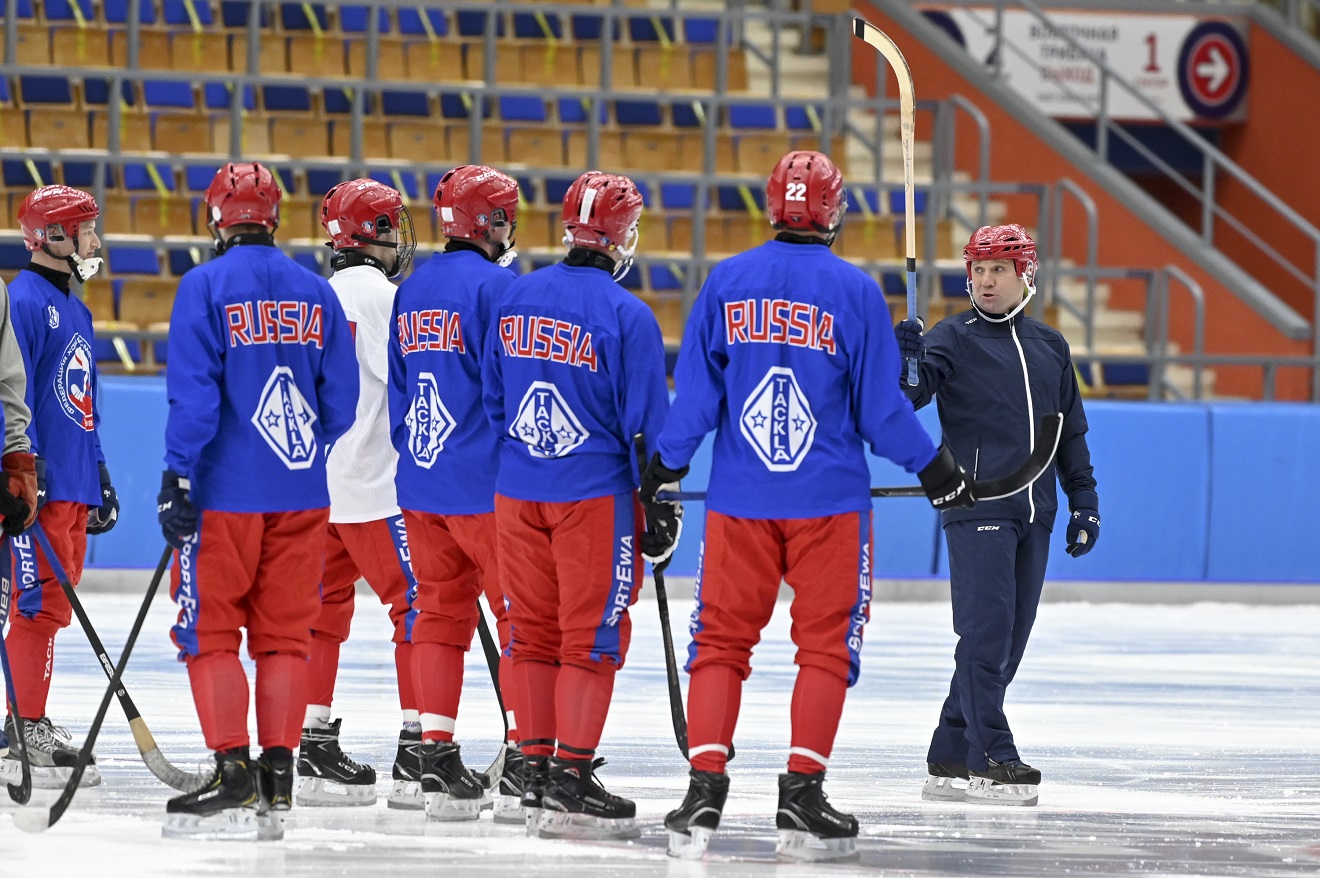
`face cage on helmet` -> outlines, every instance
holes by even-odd
[[[365,245],[371,245],[392,248],[396,251],[396,261],[392,271],[386,276],[393,278],[403,274],[411,264],[416,250],[416,235],[410,212],[406,206],[400,206],[398,214],[397,225],[390,226],[388,215],[382,214],[377,217],[374,230],[377,235],[393,230],[397,232],[397,240],[393,242],[357,234],[351,236],[353,240]]]

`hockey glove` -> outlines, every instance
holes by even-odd
[[[25,523],[29,515],[30,509],[26,502],[20,497],[16,496],[0,484],[0,531],[7,536],[16,536],[22,533],[25,528]]]
[[[30,526],[35,519],[38,506],[38,490],[36,468],[36,458],[33,454],[25,452],[11,452],[0,457],[0,467],[2,467],[8,492],[23,501],[28,508],[28,514],[23,522],[24,527]]]
[[[46,464],[44,460],[41,456],[37,455],[34,460],[34,468],[36,483],[37,496],[36,509],[39,510],[44,506],[47,501],[48,495],[46,477]]]
[[[1066,531],[1067,546],[1066,553],[1073,557],[1080,557],[1092,550],[1098,540],[1100,529],[1100,518],[1097,510],[1091,509],[1079,509],[1072,512]]]
[[[956,462],[947,446],[942,444],[933,461],[918,473],[919,480],[932,506],[938,511],[958,507],[971,507],[976,504],[971,488],[971,482],[963,468]]]
[[[652,563],[656,570],[663,570],[677,545],[682,530],[683,508],[679,501],[657,500],[657,494],[662,491],[678,491],[680,479],[687,474],[689,467],[685,466],[677,470],[671,470],[663,465],[657,451],[652,457],[642,475],[639,497],[643,505],[647,528],[640,541],[643,556]]]
[[[171,470],[166,470],[163,474],[161,491],[158,495],[158,519],[165,539],[173,548],[180,549],[197,532],[198,518],[197,513],[190,500],[190,483],[188,479]]]
[[[920,363],[924,360],[926,347],[923,332],[924,326],[920,318],[903,320],[895,326],[895,334],[901,356],[904,362],[914,358]]]
[[[116,492],[111,482],[107,467],[102,462],[99,466],[100,487],[102,502],[101,506],[89,508],[86,533],[90,535],[99,535],[112,530],[117,522],[119,503]]]

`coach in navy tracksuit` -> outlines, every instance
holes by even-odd
[[[1021,225],[978,229],[964,251],[973,309],[944,319],[923,338],[917,321],[905,321],[897,328],[901,353],[920,360],[918,386],[902,385],[918,409],[936,397],[944,438],[957,459],[974,468],[974,479],[1002,477],[1018,467],[1034,445],[1040,415],[1061,411],[1065,417],[1055,463],[1059,480],[1069,498],[1068,553],[1077,557],[1092,549],[1099,535],[1098,497],[1086,440],[1087,424],[1068,345],[1058,331],[1021,313],[1034,290],[1036,247]],[[925,799],[978,799],[1003,804],[1035,804],[1040,772],[1021,762],[1003,707],[1006,688],[1020,665],[1040,599],[1057,502],[1053,480],[1041,478],[1027,492],[942,513],[949,555],[954,627],[958,636],[953,680],[929,749]],[[971,776],[966,791],[952,780]]]

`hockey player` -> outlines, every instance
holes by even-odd
[[[29,513],[22,518],[6,519],[4,530],[10,536],[18,534],[35,520],[38,513],[36,466],[35,457],[32,453],[28,430],[32,417],[26,401],[27,381],[24,359],[14,331],[9,292],[4,282],[0,279],[0,434],[3,438],[3,455],[0,460],[3,476],[0,480],[0,490],[26,505]]]
[[[1087,424],[1068,345],[1059,332],[1023,313],[1035,289],[1036,245],[1019,224],[977,229],[964,250],[972,309],[941,321],[924,337],[919,320],[904,320],[896,329],[903,358],[914,357],[920,362],[918,386],[901,385],[918,409],[936,398],[943,434],[957,455],[976,459],[981,478],[992,478],[1010,471],[1035,441],[1035,413],[1057,411],[1065,414],[1054,466],[1072,511],[1067,529],[1068,555],[1079,556],[1091,551],[1099,535],[1098,496],[1086,440]],[[958,634],[953,679],[928,751],[928,776],[922,798],[1014,805],[1036,805],[1041,773],[1021,760],[1004,711],[1004,695],[1020,664],[1039,604],[1057,503],[1053,479],[1040,479],[1028,491],[966,509],[949,509],[942,516],[949,557],[954,631]]]
[[[353,424],[358,393],[358,368],[349,326],[328,282],[296,264],[274,247],[281,191],[268,169],[258,163],[230,163],[220,168],[203,196],[218,257],[191,270],[180,281],[171,318],[165,469],[157,512],[165,538],[178,549],[172,573],[172,593],[181,610],[171,636],[187,669],[202,730],[217,765],[204,789],[169,800],[164,836],[194,838],[278,838],[284,833],[277,812],[289,809],[293,796],[293,748],[298,745],[305,710],[310,631],[321,609],[318,594],[329,509],[325,470],[325,451]],[[256,668],[256,710],[261,759],[254,764],[249,754],[247,677],[238,657],[243,627]]]
[[[31,261],[9,286],[13,331],[27,372],[26,404],[33,416],[27,429],[34,457],[31,475],[23,458],[18,473],[37,482],[37,517],[73,586],[81,580],[87,535],[108,532],[117,522],[118,502],[98,439],[97,374],[94,357],[91,313],[71,289],[72,278],[83,284],[97,271],[102,260],[93,255],[101,244],[94,228],[100,210],[91,194],[63,186],[45,186],[25,197],[17,216]],[[18,593],[7,643],[35,787],[58,788],[64,784],[79,751],[69,744],[69,735],[45,716],[55,633],[70,624],[72,609],[66,594],[30,535],[12,537]],[[80,782],[81,787],[100,784],[101,776],[93,763]],[[15,717],[8,717],[6,735],[12,738]],[[8,773],[18,767],[7,761]]]
[[[700,857],[719,822],[730,782],[725,772],[752,650],[771,616],[782,579],[794,588],[792,637],[797,649],[787,773],[779,775],[778,854],[792,859],[836,859],[854,855],[859,823],[827,802],[822,786],[848,687],[856,683],[871,594],[871,503],[864,445],[917,475],[934,505],[971,504],[967,478],[946,448],[937,450],[894,384],[899,365],[888,309],[874,279],[830,252],[847,206],[841,173],[819,152],[793,151],[781,158],[767,182],[767,210],[776,239],[718,264],[710,273],[688,319],[675,373],[676,398],[642,480],[641,497],[650,518],[661,518],[656,492],[680,479],[706,433],[716,430],[689,660],[689,790],[681,807],[667,815],[671,855]]]
[[[483,367],[486,412],[502,441],[496,500],[501,579],[513,630],[513,674],[526,699],[526,716],[520,719],[527,788],[522,799],[542,836],[636,838],[635,803],[604,791],[594,779],[593,761],[611,700],[615,673],[623,665],[630,638],[629,607],[635,598],[642,569],[637,540],[641,522],[630,444],[635,433],[656,436],[668,407],[662,339],[655,317],[643,302],[615,283],[631,267],[643,197],[629,178],[589,170],[567,189],[562,215],[568,253],[563,262],[518,278],[502,297],[491,336],[492,354]]]
[[[304,805],[371,805],[376,801],[375,770],[346,756],[339,745],[340,720],[331,721],[331,708],[338,669],[340,647],[350,632],[357,579],[364,578],[388,610],[394,633],[396,675],[403,720],[399,746],[403,752],[419,732],[406,619],[412,578],[403,523],[396,503],[394,481],[397,456],[390,444],[386,391],[391,318],[395,287],[388,279],[406,272],[416,248],[412,220],[399,192],[372,179],[357,179],[334,186],[322,200],[321,221],[334,249],[332,286],[349,322],[358,357],[360,391],[354,425],[335,446],[325,465],[331,501],[324,570],[321,580],[321,609],[312,631],[308,700],[299,751],[297,804]],[[406,806],[410,800],[399,791],[391,792],[390,806]]]
[[[478,597],[483,591],[496,617],[500,642],[507,656],[510,635],[498,574],[494,508],[499,444],[482,411],[481,366],[495,301],[516,277],[508,267],[518,199],[517,182],[487,166],[467,165],[452,169],[440,179],[433,198],[447,244],[400,286],[392,321],[396,333],[390,348],[390,415],[393,443],[399,454],[397,485],[417,581],[412,629],[414,668],[422,714],[422,787],[428,819],[445,821],[476,820],[485,797],[480,781],[464,767],[454,737],[466,652],[479,620]],[[521,752],[506,751],[493,817],[499,822],[523,822]],[[521,706],[509,660],[504,658],[500,676],[503,699],[510,716],[510,742],[516,744]]]

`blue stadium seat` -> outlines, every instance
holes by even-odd
[[[73,6],[68,0],[45,0],[43,8],[46,21],[73,21],[77,19]],[[77,0],[77,6],[82,18],[89,21],[93,19],[94,11],[92,0]]]
[[[668,210],[692,210],[696,203],[696,184],[685,183],[661,182],[661,199],[663,207]]]
[[[818,131],[820,122],[824,111],[822,107],[814,105],[789,105],[784,108],[784,117],[785,125],[789,130],[802,131]]]
[[[216,82],[206,82],[203,87],[204,106],[209,110],[229,110],[232,100],[232,86],[224,83]],[[243,108],[250,111],[255,109],[256,105],[253,86],[243,86]]]
[[[470,106],[473,102],[473,98],[469,94],[459,93],[440,93],[440,110],[443,117],[449,119],[467,119],[470,115]],[[483,118],[489,118],[492,110],[492,102],[488,99],[484,102]]]
[[[431,115],[430,97],[424,92],[418,91],[384,90],[381,94],[382,113],[386,116],[398,116],[427,117]]]
[[[318,197],[324,196],[329,189],[341,182],[344,182],[347,178],[344,171],[339,169],[330,169],[310,168],[306,171],[307,189],[309,194]]]
[[[576,179],[575,175],[574,177],[547,177],[545,181],[546,195],[546,202],[550,204],[562,204],[567,190]]]
[[[563,26],[561,18],[558,14],[518,12],[513,14],[513,29],[515,38],[528,39],[540,39],[546,37],[548,30],[551,37],[557,40],[562,38]]]
[[[485,9],[479,10],[461,10],[457,12],[456,17],[457,30],[460,36],[469,37],[479,37],[485,34],[486,23],[488,15]],[[495,18],[496,24],[496,36],[501,37],[505,36],[505,17],[499,10],[493,7],[487,7]]]
[[[590,13],[572,14],[570,21],[570,29],[574,40],[580,42],[595,42],[601,40],[604,29],[604,18],[601,14]],[[620,23],[616,18],[613,29],[613,39],[618,40],[620,36]]]
[[[429,172],[425,175],[426,193],[428,198],[432,199],[441,179],[446,172]]]
[[[415,200],[419,198],[419,191],[417,174],[407,170],[389,170],[376,168],[372,170],[366,175],[370,178],[403,193],[406,200]]]
[[[306,87],[265,85],[262,89],[262,104],[267,111],[284,112],[310,112],[312,108],[312,99],[310,90]]]
[[[582,99],[571,97],[558,99],[558,104],[559,121],[564,124],[585,124],[588,120],[588,110]],[[599,106],[600,124],[608,124],[607,107],[603,101]]]
[[[449,25],[448,20],[443,10],[426,8],[424,20],[420,9],[413,7],[399,7],[397,11],[399,30],[402,35],[429,35],[428,30],[436,36],[446,36],[449,32]]]
[[[631,40],[635,42],[653,42],[662,40],[660,30],[663,30],[664,40],[672,42],[676,39],[677,32],[674,19],[669,16],[657,16],[635,15],[628,18],[628,29]]]
[[[114,24],[127,24],[130,6],[128,0],[102,0],[102,9],[105,21]],[[143,24],[154,24],[156,20],[156,13],[154,3],[150,0],[138,0],[139,16],[139,22]]]
[[[62,165],[62,181],[64,185],[85,189],[90,189],[94,186],[96,162],[81,162],[65,160]],[[113,165],[106,164],[106,185],[110,188],[117,187],[118,169]]]
[[[221,0],[221,15],[223,26],[231,28],[245,28],[248,22],[249,10],[254,4],[249,0]],[[258,2],[259,14],[259,26],[264,29],[268,27],[269,23],[266,4]]]
[[[671,105],[671,113],[674,126],[681,128],[701,128],[701,122],[695,103],[677,102]]]
[[[170,248],[167,252],[167,262],[170,275],[180,276],[200,263],[200,253],[194,248]]]
[[[348,89],[334,88],[326,88],[322,96],[324,111],[328,114],[348,114],[352,112],[352,94]],[[371,116],[375,111],[376,99],[374,93],[366,92],[364,99],[364,113]]]
[[[720,209],[727,211],[747,211],[747,205],[741,190],[745,188],[758,208],[765,210],[765,193],[763,188],[759,186],[755,187],[719,186],[717,190],[717,202]]]
[[[505,121],[547,122],[547,111],[545,101],[539,97],[531,96],[506,96],[499,97],[499,108],[500,118]]]
[[[8,77],[0,76],[0,106],[8,107],[12,105],[12,97]]]
[[[849,211],[862,209],[858,205],[863,203],[872,215],[881,211],[881,191],[875,188],[859,187],[851,187],[846,190],[850,205]]]
[[[174,172],[168,165],[160,164],[136,163],[126,163],[123,167],[123,187],[129,191],[157,191],[157,184],[151,173],[151,168],[155,169],[155,175],[166,190],[172,192],[176,190],[176,184]]]
[[[161,271],[159,256],[154,247],[145,247],[120,244],[107,248],[106,253],[110,271],[114,274],[142,274],[159,275]]]
[[[650,288],[654,291],[680,290],[684,288],[684,281],[675,265],[654,263],[648,266]]]
[[[184,166],[184,185],[187,190],[193,192],[204,192],[210,185],[219,167],[217,164],[196,164]]]
[[[1101,368],[1101,373],[1104,383],[1111,386],[1144,386],[1150,384],[1150,369],[1148,365],[1140,363],[1102,363]]]
[[[11,271],[21,270],[29,264],[30,260],[29,253],[23,243],[7,243],[0,243],[0,270]]]
[[[162,10],[164,22],[169,25],[192,26],[192,21],[186,0],[162,0]],[[213,11],[210,3],[200,0],[191,4],[199,24],[204,26],[211,25],[214,21]]]
[[[96,78],[88,78],[83,81],[83,95],[85,104],[102,106],[106,105],[109,99],[111,88],[111,80]],[[129,106],[135,106],[137,102],[136,92],[131,81],[121,81],[120,94],[123,102]]]
[[[663,123],[660,105],[654,101],[646,101],[620,100],[615,102],[615,111],[617,120],[620,125],[637,126],[657,126]]]
[[[165,107],[182,108],[191,110],[196,108],[196,97],[192,84],[186,81],[174,80],[147,80],[142,83],[144,104],[149,108]]]
[[[294,254],[294,261],[311,271],[319,275],[324,275],[324,268],[319,258],[319,254],[315,252],[301,251]]]
[[[327,10],[323,4],[290,3],[286,2],[280,5],[281,25],[285,31],[308,30],[327,30],[329,26],[329,20]],[[313,18],[309,19],[307,14],[308,9],[312,12]]]
[[[730,126],[735,129],[775,129],[779,127],[777,110],[773,104],[736,104],[728,107],[728,117]]]
[[[899,215],[904,214],[905,206],[905,194],[903,188],[896,188],[889,191],[890,212]],[[914,190],[913,197],[913,210],[918,217],[926,211],[927,193],[922,190]]]
[[[14,188],[33,188],[51,184],[54,180],[52,165],[48,160],[34,160],[30,167],[27,161],[19,159],[7,159],[0,162],[0,176],[6,186]],[[37,176],[36,180],[33,176],[33,168]]]
[[[644,289],[644,279],[645,275],[641,267],[634,264],[626,274],[618,282],[623,288],[635,291]]]
[[[50,104],[71,105],[73,101],[73,89],[68,78],[61,76],[20,76],[19,81],[19,94],[23,104]]]
[[[349,5],[339,6],[338,18],[341,31],[345,33],[366,33],[369,28],[369,14],[367,6]],[[378,11],[378,32],[382,34],[391,32],[391,24],[387,9],[381,8]]]
[[[894,297],[904,297],[906,294],[906,279],[905,274],[897,272],[881,272],[880,283],[884,295]]]
[[[634,179],[633,182],[642,197],[644,207],[650,207],[652,203],[651,187],[645,181]]]
[[[522,200],[529,204],[536,203],[539,189],[538,181],[535,178],[519,176],[514,178],[519,186],[519,190]],[[434,192],[434,187],[429,191]]]
[[[15,18],[19,20],[24,20],[31,21],[35,16],[32,0],[18,0]]]
[[[967,278],[964,273],[957,273],[941,272],[939,276],[940,280],[940,288],[942,296],[946,298],[961,298],[967,295],[966,284]]]
[[[683,20],[684,37],[688,44],[708,44],[715,43],[718,38],[719,20],[712,18],[688,17]]]

